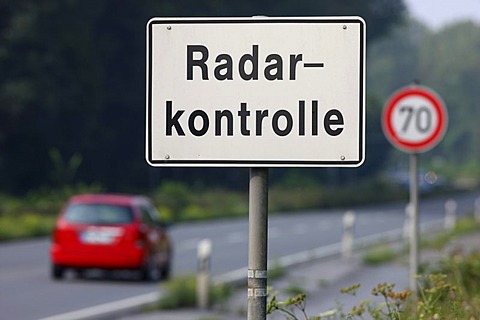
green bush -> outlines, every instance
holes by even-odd
[[[391,261],[396,258],[397,255],[390,245],[386,244],[384,244],[372,248],[368,250],[366,254],[362,257],[362,259],[365,264],[372,265],[377,265],[385,263]]]
[[[346,207],[402,199],[406,198],[406,191],[389,183],[382,177],[359,181],[350,185],[334,186],[324,186],[312,180],[300,180],[301,185],[292,176],[292,180],[272,186],[269,191],[269,212],[301,211],[307,209],[337,207]],[[230,217],[240,217],[248,215],[248,192],[241,192],[222,189],[207,189],[172,181],[166,181],[149,195],[153,200],[159,211],[162,218],[168,222],[194,221]],[[74,194],[103,192],[103,188],[99,185],[87,185],[79,184],[58,189],[43,188],[30,193],[23,197],[14,197],[0,193],[0,218],[2,222],[0,229],[0,240],[28,237],[47,234],[52,227],[52,217],[57,215],[67,199]],[[19,218],[25,214],[28,218]],[[33,221],[37,219],[42,221]]]
[[[26,238],[49,235],[53,229],[56,218],[62,207],[71,195],[82,193],[96,193],[101,192],[102,188],[97,185],[88,186],[80,184],[73,186],[69,186],[59,189],[52,189],[44,188],[28,194],[23,197],[16,197],[4,194],[0,194],[0,241]]]
[[[480,230],[480,224],[477,223],[472,215],[468,215],[458,219],[456,224],[454,230],[447,232],[442,232],[431,237],[426,239],[422,239],[422,247],[426,247],[434,249],[440,249],[457,237],[474,232],[477,230]]]
[[[298,291],[291,292],[296,295],[283,301],[278,301],[276,294],[270,295],[267,309],[268,313],[280,313],[285,315],[285,319],[293,320],[300,319],[369,319],[412,320],[459,319],[480,319],[480,274],[480,251],[475,251],[467,254],[457,251],[445,259],[438,265],[428,268],[418,278],[418,298],[412,297],[410,290],[394,291],[394,284],[384,283],[379,284],[370,292],[373,296],[382,298],[383,302],[374,302],[370,299],[361,300],[348,311],[344,311],[342,304],[337,304],[336,308],[324,313],[312,317],[307,314],[306,305],[307,298],[306,294]],[[358,299],[357,294],[360,284],[356,284],[350,287],[342,289],[340,293],[354,296]],[[296,315],[295,312],[300,313],[301,317]]]
[[[159,300],[157,305],[159,309],[169,309],[190,308],[196,306],[196,275],[186,275],[170,280],[164,284],[165,293]],[[219,285],[215,286],[211,286],[209,292],[210,293],[209,297],[210,305],[214,305],[222,303],[228,299],[232,291],[231,287],[227,285]]]
[[[295,184],[274,186],[270,189],[269,198],[269,207],[271,212],[289,211],[318,208],[347,207],[349,206],[371,204],[404,199],[408,196],[407,191],[393,184],[381,177],[360,181],[350,184],[338,186],[327,186],[319,184],[301,185]]]
[[[286,273],[286,269],[281,264],[278,260],[275,260],[273,264],[267,271],[267,276],[269,280],[273,280],[282,278]]]
[[[0,241],[41,236],[49,235],[52,231],[55,223],[56,217],[54,216],[47,216],[34,213],[27,213],[16,216],[8,215],[0,216]]]
[[[188,307],[192,307],[196,305],[196,278],[192,275],[180,277],[170,280],[164,284],[165,293],[160,299],[157,306],[161,309],[175,309]]]
[[[269,212],[275,212],[294,211],[317,208],[344,207],[404,199],[408,196],[407,191],[396,185],[393,185],[383,177],[378,177],[367,180],[356,181],[348,185],[326,186],[314,181],[297,181],[294,176],[292,179],[273,186],[269,188]],[[162,215],[174,221],[186,221],[210,219],[225,217],[236,217],[248,215],[248,192],[241,192],[222,189],[207,189],[196,186],[188,186],[186,183],[167,181],[150,194]]]
[[[232,217],[245,216],[248,212],[248,195],[238,192],[220,189],[202,189],[188,186],[179,182],[164,182],[161,186],[150,195],[157,207],[163,217],[172,221],[193,221],[220,218],[223,217]]]
[[[10,240],[12,239],[25,237],[26,235],[23,228],[20,228],[18,223],[16,223],[16,219],[10,216],[0,216],[0,240]]]
[[[464,254],[460,251],[456,251],[450,256],[443,260],[439,267],[433,269],[433,272],[444,274],[448,276],[447,280],[453,283],[464,291],[467,295],[480,297],[480,288],[478,285],[480,282],[480,251],[474,251],[468,254]]]

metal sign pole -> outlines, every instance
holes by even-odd
[[[410,208],[411,212],[410,229],[410,269],[409,273],[410,283],[410,289],[412,292],[414,297],[417,297],[417,281],[419,257],[420,255],[418,248],[419,240],[419,214],[418,179],[418,153],[410,153]]]
[[[248,320],[266,320],[267,291],[267,252],[268,230],[268,168],[250,168],[249,196],[249,244],[248,267]]]

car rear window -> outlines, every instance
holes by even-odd
[[[84,224],[102,224],[108,225],[127,224],[133,222],[133,212],[131,207],[106,204],[73,204],[68,207],[65,213],[64,219],[69,222]]]

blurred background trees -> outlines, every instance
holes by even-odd
[[[480,155],[480,129],[475,120],[478,113],[480,66],[480,27],[472,23],[457,24],[434,33],[415,21],[410,21],[402,0],[333,1],[251,0],[238,1],[162,0],[100,0],[96,1],[68,0],[0,0],[0,191],[20,194],[39,187],[57,187],[78,182],[98,183],[113,191],[141,191],[157,187],[163,180],[177,180],[199,185],[212,185],[231,188],[243,187],[248,179],[248,169],[149,168],[144,159],[145,85],[145,24],[153,16],[249,16],[256,15],[285,16],[360,15],[367,21],[368,42],[367,161],[360,169],[272,169],[272,183],[286,183],[290,179],[306,180],[317,179],[321,183],[339,184],[351,180],[374,176],[396,157],[382,133],[379,120],[384,101],[390,93],[416,78],[439,92],[444,98],[450,113],[450,128],[444,142],[434,150],[430,158],[436,156],[460,166],[475,165]]]

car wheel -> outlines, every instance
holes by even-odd
[[[170,262],[166,262],[164,266],[162,266],[160,273],[161,279],[164,280],[168,280],[170,277]]]
[[[64,267],[61,266],[56,264],[53,264],[51,268],[51,275],[53,279],[58,280],[63,278],[64,272],[65,271]]]
[[[142,280],[147,281],[158,281],[160,277],[161,273],[159,269],[156,264],[155,258],[152,255],[148,260],[146,264],[143,266],[141,270],[141,274]]]
[[[85,279],[86,277],[87,270],[85,269],[76,269],[76,274],[79,279]]]

